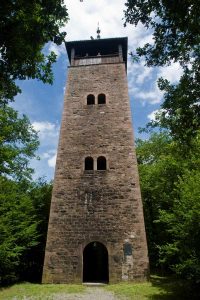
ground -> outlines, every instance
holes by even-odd
[[[100,287],[86,287],[83,289],[79,289],[81,290],[77,293],[71,293],[71,291],[64,291],[61,287],[61,291],[55,290],[50,291],[54,293],[48,294],[49,293],[44,291],[39,294],[38,292],[37,296],[34,292],[32,293],[36,295],[30,295],[30,294],[26,289],[28,286],[24,288],[23,286],[19,287],[18,285],[19,289],[11,292],[12,288],[11,288],[9,293],[9,289],[2,290],[2,294],[0,291],[0,299],[2,300],[6,300],[10,299],[15,300],[120,300],[127,299],[128,298],[115,296],[113,292],[109,291],[106,291],[104,288]],[[50,290],[51,289],[51,285],[49,285]],[[56,286],[59,287],[59,285]]]
[[[150,281],[141,283],[126,283],[112,284],[101,286],[89,286],[70,284],[41,284],[21,283],[8,287],[0,288],[0,300],[192,300],[200,299],[199,295],[193,290],[187,281],[179,280],[173,277],[167,277],[151,276]]]
[[[87,287],[84,293],[82,294],[77,294],[71,295],[61,294],[55,295],[53,299],[56,300],[114,300],[123,299],[127,299],[127,298],[115,296],[113,292],[107,291],[100,287]],[[50,299],[52,299],[51,297]]]

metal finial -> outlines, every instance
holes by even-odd
[[[101,32],[99,28],[99,24],[98,22],[97,35],[97,39],[100,39],[100,32]]]

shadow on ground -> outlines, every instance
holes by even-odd
[[[156,300],[198,300],[200,299],[200,295],[196,288],[197,287],[192,287],[190,283],[188,281],[178,280],[177,278],[167,277],[163,277],[151,276],[150,281],[154,287],[155,287],[160,290],[160,294],[158,295],[154,294],[156,295],[147,296],[147,299]]]

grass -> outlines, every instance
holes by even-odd
[[[39,284],[23,283],[19,283],[21,284],[16,284],[10,287],[0,289],[0,300],[23,300],[27,299],[36,300],[52,300],[54,295],[58,294],[81,293],[85,291],[85,287],[81,285],[69,284]]]
[[[200,299],[200,297],[195,297],[194,292],[189,289],[189,285],[186,281],[182,281],[172,277],[168,278],[168,277],[151,276],[150,282],[138,283],[128,283],[110,284],[101,288],[105,290],[110,291],[119,296],[126,296],[130,300],[189,300]],[[55,295],[73,294],[82,293],[86,291],[86,287],[82,285],[68,284],[40,284],[23,283],[19,284],[16,284],[10,287],[0,289],[0,300],[53,300]]]
[[[172,278],[163,277],[155,276],[151,276],[150,281],[143,283],[124,283],[109,285],[106,288],[106,290],[114,292],[114,294],[121,296],[125,296],[129,299],[136,300],[189,300],[200,299],[200,298],[195,298],[193,294],[191,294],[191,290],[188,289],[186,282]]]

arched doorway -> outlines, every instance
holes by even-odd
[[[108,261],[108,252],[106,248],[102,243],[93,241],[95,242],[93,242],[89,243],[84,249],[83,254],[83,282],[96,282],[107,283],[109,282]]]

